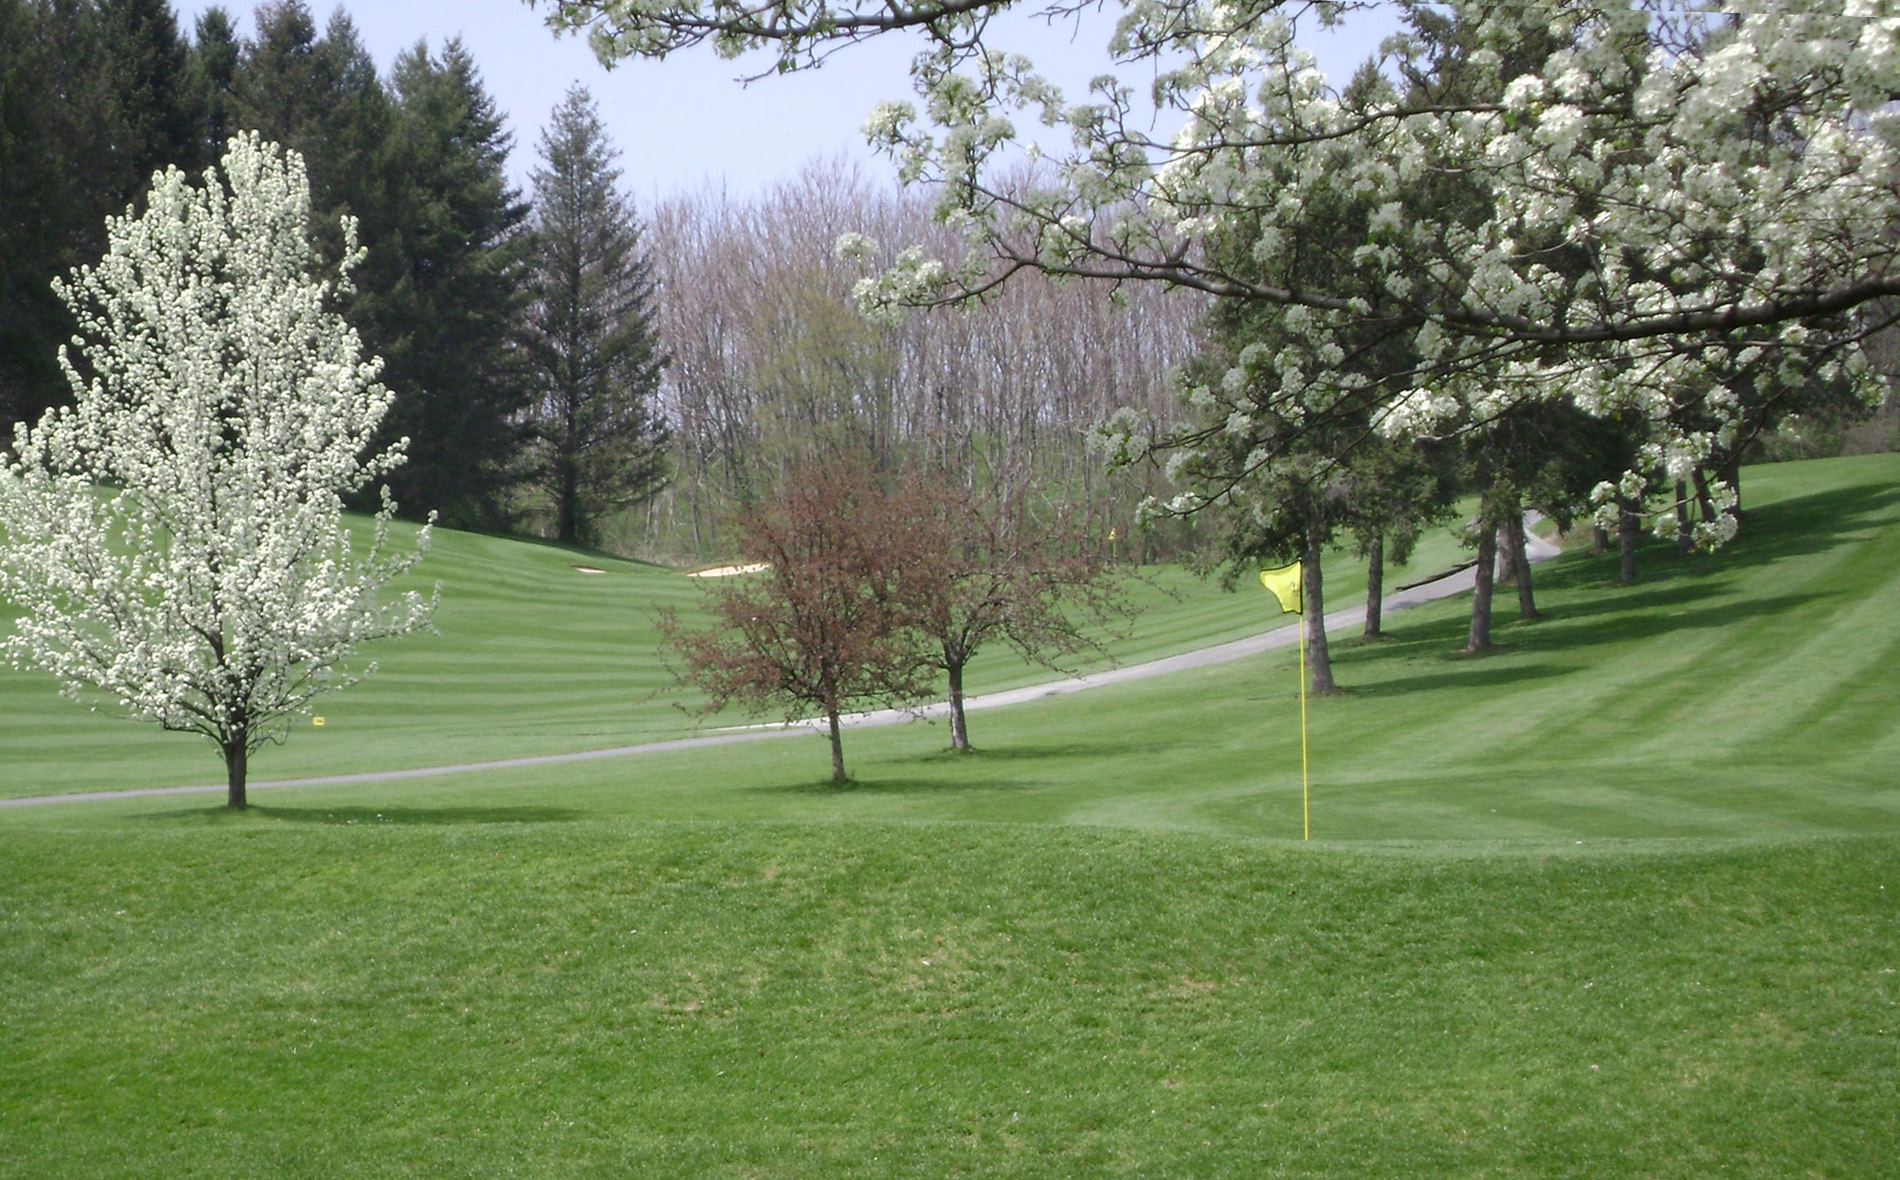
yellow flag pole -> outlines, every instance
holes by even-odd
[[[1310,840],[1310,796],[1308,776],[1307,715],[1307,634],[1304,607],[1304,583],[1302,562],[1296,561],[1290,565],[1276,569],[1261,570],[1259,576],[1262,585],[1274,594],[1284,612],[1299,615],[1299,649],[1301,720],[1302,797],[1303,840]]]
[[[1306,656],[1307,638],[1305,617],[1302,613],[1298,624],[1301,628],[1300,643],[1300,674],[1302,785],[1303,840],[1310,840],[1310,814],[1308,772],[1307,727],[1307,683]]]

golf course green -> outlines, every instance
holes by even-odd
[[[1312,841],[1302,843],[1299,703],[1293,651],[972,714],[973,755],[952,754],[941,723],[852,730],[845,741],[853,783],[835,789],[819,736],[407,780],[258,790],[242,814],[207,793],[0,808],[0,1178],[261,1176],[672,1177],[1900,1177],[1900,455],[1746,468],[1742,535],[1711,556],[1646,541],[1634,586],[1584,546],[1536,570],[1542,619],[1522,623],[1501,595],[1494,653],[1461,655],[1468,595],[1389,616],[1383,641],[1334,636],[1339,696],[1309,701]],[[704,732],[654,651],[656,608],[694,609],[701,588],[675,572],[542,544],[443,532],[418,573],[443,585],[438,635],[364,652],[380,669],[252,764],[255,782],[609,748]],[[63,702],[43,676],[0,674],[0,798],[219,782],[213,750]],[[1150,608],[1109,650],[1126,664],[1275,626],[1257,586],[1230,596],[1175,570],[1137,589]],[[1048,678],[999,650],[974,671],[975,692]],[[1361,592],[1342,557],[1326,580],[1337,607]],[[1415,575],[1458,559],[1440,536],[1412,563]]]

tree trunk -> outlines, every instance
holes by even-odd
[[[1302,559],[1303,625],[1309,674],[1309,690],[1315,695],[1330,695],[1338,691],[1331,671],[1324,618],[1323,578],[1320,559],[1322,543],[1310,532]]]
[[[1466,652],[1477,653],[1489,650],[1492,646],[1490,633],[1497,550],[1497,531],[1489,522],[1480,520],[1476,562],[1474,569],[1475,587]]]
[[[1702,519],[1705,523],[1713,523],[1716,517],[1716,511],[1705,473],[1698,467],[1693,473],[1693,478],[1697,501]]]
[[[238,811],[247,808],[247,779],[248,747],[247,734],[241,733],[224,744],[223,752],[227,768],[228,792],[227,807]]]
[[[1535,604],[1532,568],[1528,557],[1527,534],[1521,510],[1511,518],[1506,531],[1506,537],[1512,557],[1520,621],[1534,620],[1540,617]]]
[[[835,707],[827,709],[827,716],[832,765],[832,783],[842,784],[848,781],[843,761],[839,714]]]
[[[1677,526],[1677,546],[1679,554],[1688,554],[1693,548],[1693,539],[1688,498],[1688,486],[1686,480],[1677,480],[1675,485],[1676,497],[1675,511]]]
[[[951,712],[951,737],[952,749],[965,752],[970,751],[964,705],[963,682],[963,664],[959,662],[948,666],[949,700]]]
[[[1517,536],[1510,522],[1508,515],[1498,529],[1498,546],[1494,588],[1499,585],[1513,585],[1517,581],[1520,550],[1516,542]]]
[[[1599,523],[1592,526],[1593,534],[1592,555],[1600,555],[1607,553],[1609,549],[1609,530]]]
[[[1635,552],[1636,538],[1640,528],[1640,516],[1629,504],[1625,503],[1620,506],[1618,533],[1620,565],[1619,582],[1623,585],[1633,584],[1636,579]]]
[[[1382,634],[1382,605],[1384,550],[1383,534],[1379,534],[1374,540],[1369,550],[1368,561],[1366,608],[1363,637],[1369,639],[1379,638]]]

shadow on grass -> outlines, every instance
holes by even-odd
[[[1004,792],[1033,789],[1051,784],[1040,780],[998,779],[967,781],[950,778],[852,778],[842,783],[824,779],[747,788],[750,793],[769,796],[797,795],[806,797],[901,795],[931,795],[948,796],[965,792]]]
[[[1484,657],[1465,656],[1461,654],[1446,658],[1442,670],[1416,675],[1390,678],[1371,683],[1351,685],[1348,693],[1351,697],[1373,699],[1449,689],[1471,689],[1501,687],[1555,678],[1571,674],[1579,669],[1541,664],[1484,664]]]
[[[947,748],[909,758],[904,761],[924,765],[974,765],[988,763],[1073,758],[1097,759],[1110,756],[1150,752],[1176,743],[1155,743],[1139,745],[1125,742],[1091,742],[1077,741],[1057,744],[1016,744],[997,746],[977,745],[973,750],[961,751]]]
[[[1834,595],[1824,592],[1742,597],[1726,595],[1733,576],[1784,560],[1817,554],[1863,539],[1868,529],[1893,525],[1900,505],[1900,487],[1877,482],[1823,490],[1749,509],[1738,539],[1714,554],[1678,554],[1671,543],[1647,537],[1639,544],[1636,585],[1619,585],[1617,556],[1578,553],[1537,569],[1536,587],[1544,599],[1545,615],[1532,623],[1517,622],[1510,590],[1500,587],[1493,630],[1500,650],[1476,657],[1462,652],[1468,619],[1453,615],[1413,625],[1397,621],[1377,643],[1341,642],[1334,657],[1351,696],[1379,697],[1448,687],[1497,685],[1564,675],[1568,669],[1538,664],[1491,664],[1500,657],[1562,653],[1610,643],[1648,640],[1674,633],[1727,626],[1753,619],[1797,613]],[[1426,662],[1430,672],[1408,667],[1405,673],[1365,685],[1352,676]]]
[[[1818,554],[1857,539],[1868,529],[1895,523],[1896,509],[1900,509],[1900,487],[1878,484],[1864,484],[1831,489],[1746,509],[1738,537],[1715,553],[1681,555],[1672,543],[1646,535],[1639,543],[1637,557],[1638,585],[1667,581],[1696,583],[1743,570],[1757,569],[1785,559]],[[1619,586],[1617,553],[1592,554],[1573,551],[1570,559],[1538,568],[1538,589],[1631,589]]]
[[[213,820],[247,818],[282,822],[339,826],[364,825],[441,826],[573,822],[587,817],[584,812],[554,807],[443,807],[439,808],[338,806],[289,807],[253,804],[242,812],[234,812],[224,807],[148,813],[145,818],[160,820]]]

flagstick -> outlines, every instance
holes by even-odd
[[[1307,731],[1307,709],[1306,705],[1307,689],[1306,650],[1307,640],[1305,619],[1303,615],[1300,620],[1300,674],[1302,785],[1303,840],[1310,840],[1310,815],[1308,777]]]

